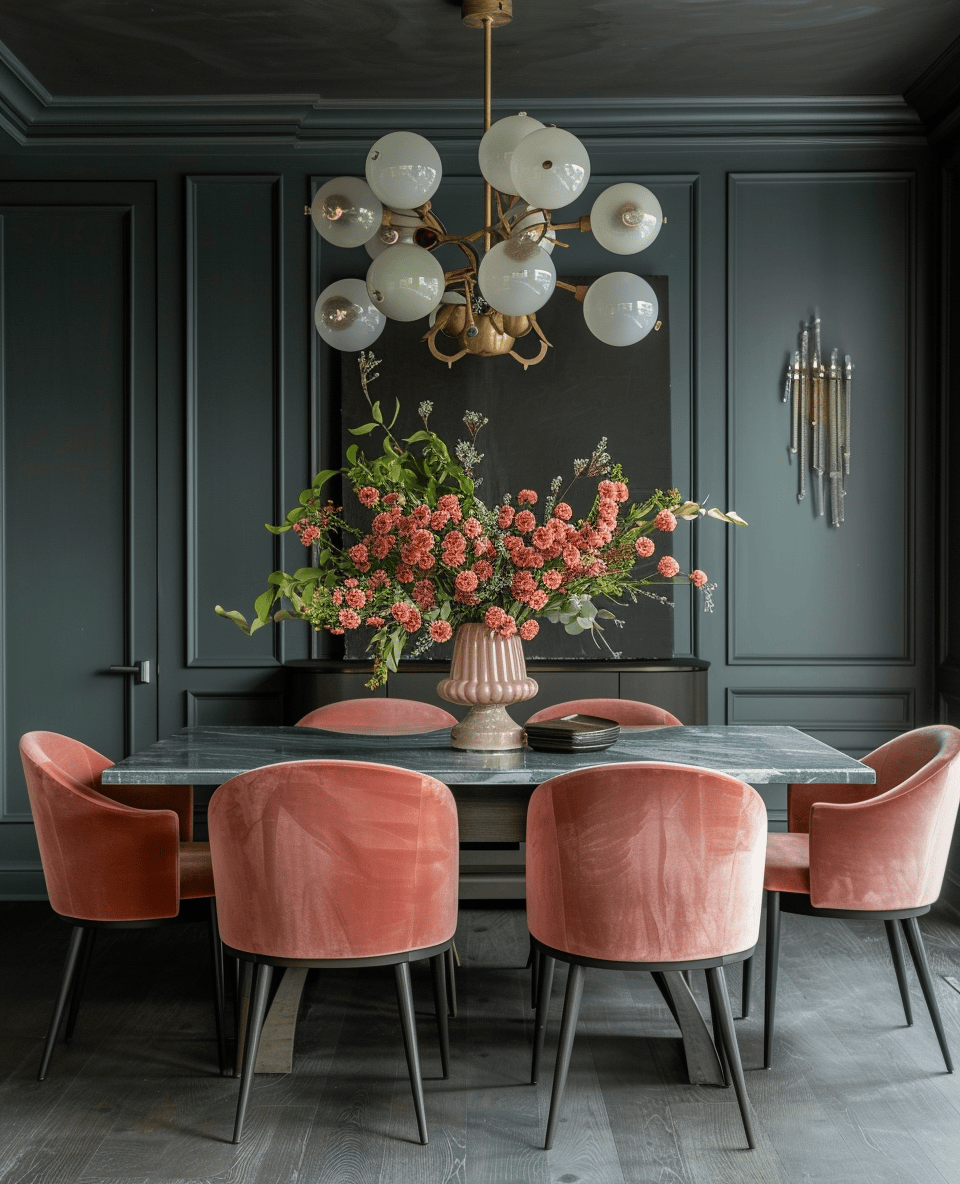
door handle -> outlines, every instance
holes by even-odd
[[[133,675],[135,683],[140,684],[145,684],[150,682],[150,660],[144,660],[128,665],[110,665],[109,671],[116,674]]]

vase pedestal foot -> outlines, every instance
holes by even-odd
[[[451,730],[451,745],[457,749],[486,752],[520,750],[524,744],[524,730],[510,716],[503,704],[482,704],[473,706],[466,716]]]

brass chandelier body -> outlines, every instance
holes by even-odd
[[[450,235],[434,213],[430,199],[405,211],[383,204],[368,252],[373,258],[403,243],[431,252],[441,246],[457,246],[466,258],[463,266],[443,271],[439,302],[430,312],[430,327],[423,337],[434,357],[451,365],[465,356],[514,358],[525,369],[542,361],[551,345],[537,321],[535,309],[505,313],[493,307],[482,291],[481,262],[499,245],[507,268],[538,267],[546,254],[552,281],[544,301],[556,285],[570,292],[583,304],[592,285],[573,285],[556,278],[547,250],[568,245],[557,238],[556,231],[594,232],[601,244],[618,254],[632,253],[652,243],[663,221],[656,198],[640,185],[619,185],[608,191],[624,190],[624,200],[604,210],[610,226],[603,236],[588,214],[570,222],[552,222],[551,210],[511,193],[500,193],[486,177],[481,150],[481,171],[485,172],[482,228],[466,236]],[[316,324],[321,336],[338,349],[366,348],[378,333],[363,306],[362,295],[335,291],[332,284],[317,301]],[[462,0],[462,23],[484,32],[484,134],[492,128],[492,30],[511,22],[514,0]],[[359,219],[356,200],[337,192],[337,183],[355,180],[339,178],[320,189],[308,210],[320,234],[331,241],[350,246],[337,237],[338,230]],[[644,285],[651,299],[639,304],[648,323],[626,340],[613,340],[595,327],[586,308],[587,326],[602,340],[615,345],[632,343],[659,325],[655,295],[644,280],[626,273],[615,273],[604,280],[620,277]],[[371,267],[365,284],[372,304],[394,319],[411,320],[417,316],[392,314]],[[382,198],[371,177],[370,164],[389,135],[376,143],[368,157],[367,181],[371,184],[370,197]],[[533,335],[538,351],[521,354],[514,348],[518,340]],[[633,246],[610,245],[611,233],[632,235]],[[589,161],[581,144],[567,133],[559,133],[577,145],[586,161],[585,177],[589,178]],[[366,341],[355,335],[366,315],[370,327]],[[622,297],[609,306],[614,309],[630,306]],[[544,127],[521,111],[518,116],[539,128]],[[553,167],[553,160],[542,160],[544,171]],[[434,153],[428,142],[413,136]],[[441,348],[452,341],[453,349]]]

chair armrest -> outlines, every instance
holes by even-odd
[[[172,810],[177,814],[179,821],[179,836],[181,842],[191,842],[193,837],[193,787],[189,785],[101,785],[98,790],[104,796],[123,805],[142,810]]]
[[[953,820],[948,827],[941,827],[937,818],[932,826],[910,793],[881,796],[869,801],[848,803],[815,803],[810,812],[810,900],[813,907],[878,911],[917,908],[934,902],[940,893]]]
[[[853,804],[863,802],[876,797],[882,790],[875,784],[852,784],[848,783],[810,784],[789,784],[787,804],[788,831],[792,833],[808,833],[810,829],[810,810],[815,803]]]

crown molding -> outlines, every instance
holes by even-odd
[[[905,100],[918,111],[928,129],[930,142],[935,143],[960,128],[960,38],[957,38],[920,76],[904,93]]]
[[[283,145],[310,149],[370,138],[414,124],[421,132],[441,142],[476,135],[481,126],[481,102],[435,100],[358,105],[325,100],[316,95],[183,97],[77,97],[52,95],[0,43],[0,126],[22,147],[174,147],[210,145]],[[805,98],[695,98],[599,100],[595,99],[522,99],[497,101],[495,117],[524,109],[544,115],[580,135],[613,139],[769,138],[846,139],[923,143],[927,136],[917,111],[900,96],[842,96]]]

